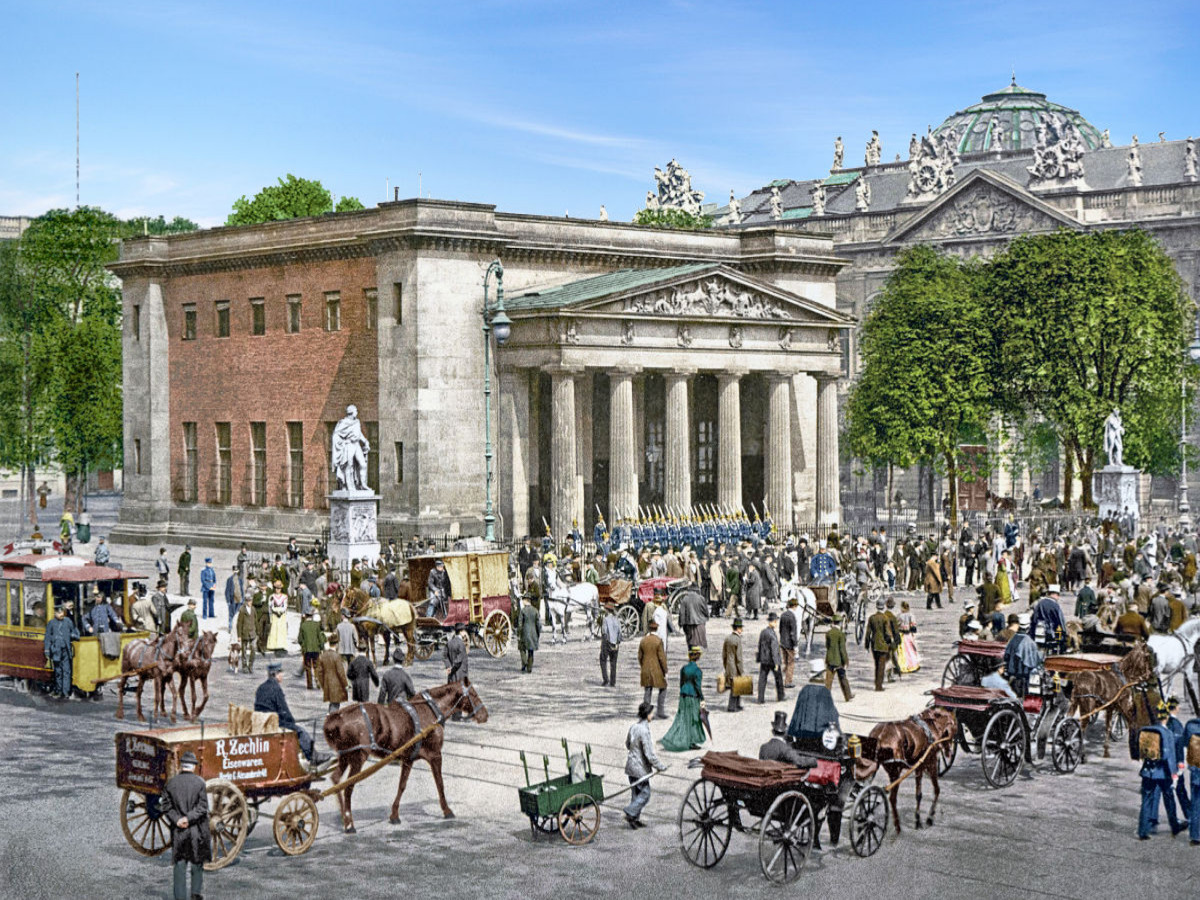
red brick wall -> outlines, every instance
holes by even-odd
[[[173,498],[179,498],[184,476],[184,422],[197,422],[198,500],[201,504],[217,502],[215,422],[231,423],[232,504],[248,503],[251,455],[250,422],[266,422],[267,506],[287,506],[288,422],[301,421],[304,433],[304,508],[320,508],[322,494],[331,489],[326,476],[326,423],[340,420],[350,402],[357,405],[361,421],[378,420],[378,349],[376,332],[367,330],[367,307],[363,290],[376,287],[375,260],[370,258],[308,263],[224,273],[177,277],[164,285],[170,359],[170,436]],[[325,292],[341,291],[341,328],[336,332],[325,331]],[[302,296],[301,332],[287,333],[287,295]],[[250,297],[265,299],[266,334],[253,336]],[[230,300],[230,337],[217,339],[216,300]],[[196,340],[182,341],[185,303],[197,306]]]

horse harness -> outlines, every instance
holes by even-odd
[[[376,742],[373,727],[365,708],[365,704],[359,703],[358,707],[367,730],[368,742],[339,752],[345,754],[359,750],[367,749],[373,752],[388,754],[390,750],[381,746]],[[411,720],[415,735],[420,733],[423,727],[417,710],[408,700],[398,699],[393,701],[402,708]],[[419,697],[430,709],[438,726],[443,726],[447,718],[427,690],[420,692]],[[415,743],[407,755],[407,762],[415,759],[420,752],[423,742],[422,740]],[[461,696],[468,696],[465,687]]]

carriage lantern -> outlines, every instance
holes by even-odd
[[[862,757],[862,742],[858,735],[851,735],[847,741],[847,751],[850,758],[856,760]]]

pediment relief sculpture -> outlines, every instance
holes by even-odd
[[[779,302],[760,293],[715,278],[662,290],[629,299],[625,304],[625,311],[652,315],[723,316],[758,319],[789,319],[794,317]]]

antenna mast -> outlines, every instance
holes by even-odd
[[[78,209],[80,205],[80,141],[79,136],[80,132],[79,103],[79,73],[75,72],[76,88],[76,208]]]

